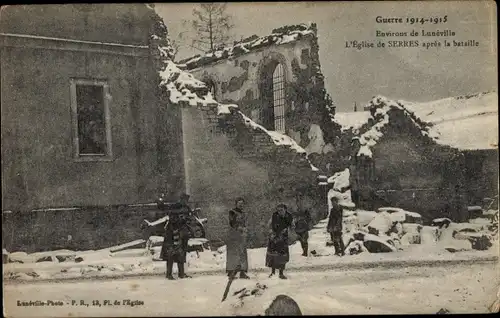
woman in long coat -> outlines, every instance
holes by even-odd
[[[244,201],[241,197],[235,200],[236,207],[229,211],[229,226],[228,237],[226,246],[227,250],[226,270],[229,277],[232,274],[236,275],[236,272],[240,271],[240,278],[249,279],[247,274],[248,268],[247,243],[247,214],[243,211]]]
[[[270,236],[269,238],[266,256],[266,266],[271,268],[272,271],[269,277],[274,275],[276,269],[279,269],[279,278],[286,279],[286,277],[283,272],[286,264],[289,260],[289,249],[288,230],[294,228],[293,217],[287,210],[287,206],[283,204],[279,204],[277,207],[277,211],[273,213],[269,224],[270,230]]]

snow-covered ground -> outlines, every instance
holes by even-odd
[[[310,255],[306,257],[301,256],[302,250],[298,241],[290,246],[291,259],[287,267],[292,268],[338,268],[368,264],[399,264],[420,262],[453,261],[481,259],[492,259],[498,257],[498,236],[492,240],[494,245],[485,251],[474,250],[466,235],[477,235],[492,222],[486,219],[480,222],[475,219],[469,223],[457,224],[452,223],[447,229],[441,230],[434,226],[424,226],[414,223],[402,223],[398,231],[389,237],[384,234],[377,235],[369,234],[367,228],[373,227],[384,233],[393,221],[402,221],[402,216],[406,217],[404,210],[397,210],[391,214],[385,211],[380,212],[356,210],[344,212],[344,241],[347,246],[355,233],[362,233],[365,241],[380,242],[386,247],[386,239],[399,244],[391,244],[390,249],[393,253],[369,253],[365,248],[361,254],[339,257],[334,255],[335,251],[332,246],[327,246],[329,235],[326,230],[327,219],[320,221],[310,232],[309,246]],[[161,248],[161,237],[153,237],[155,246],[150,249],[142,248],[134,248],[113,252],[114,248],[83,252],[57,251],[38,253],[27,255],[18,252],[10,254],[11,260],[20,260],[24,263],[4,263],[3,274],[4,279],[21,281],[71,279],[98,277],[111,277],[153,275],[162,275],[165,271],[165,262],[155,261]],[[225,246],[215,251],[192,252],[188,254],[187,271],[191,273],[210,272],[224,272],[226,259]],[[248,254],[250,271],[265,271],[265,260],[266,248],[249,249]],[[469,233],[460,233],[465,237],[457,237],[454,232],[464,230]],[[49,261],[33,262],[46,256],[50,256]],[[59,263],[62,255],[66,255],[68,259]],[[355,244],[363,245],[362,241],[357,240]]]
[[[267,273],[251,273],[252,280],[234,280],[227,300],[220,303],[227,279],[224,275],[195,277],[191,279],[171,281],[158,277],[123,279],[111,281],[87,281],[54,283],[6,284],[4,290],[4,310],[7,315],[13,317],[48,316],[65,316],[204,316],[262,315],[275,297],[281,294],[287,295],[296,301],[304,315],[367,314],[434,314],[443,308],[452,313],[485,313],[496,298],[499,284],[498,265],[490,263],[459,266],[433,267],[406,267],[395,269],[369,269],[346,271],[314,271],[288,272],[288,280],[267,277]],[[37,301],[61,301],[61,306],[42,306],[38,307],[18,306],[18,302]],[[265,287],[255,294],[239,299],[234,293],[245,288],[252,291],[258,284]],[[80,301],[90,306],[80,305]],[[114,305],[103,304],[107,301]],[[130,306],[135,300],[135,306]]]

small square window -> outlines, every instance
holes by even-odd
[[[109,109],[109,87],[105,81],[87,80],[83,80],[71,79],[71,104],[73,127],[74,159],[81,161],[112,160],[111,141],[111,133]]]

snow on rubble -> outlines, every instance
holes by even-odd
[[[416,126],[421,130],[422,135],[434,138],[433,131],[429,131],[429,126],[405,108],[401,101],[397,101],[391,100],[383,96],[376,96],[369,103],[368,107],[374,110],[374,114],[372,115],[376,123],[370,127],[367,131],[357,137],[360,144],[360,148],[357,155],[360,156],[372,157],[372,153],[371,148],[376,145],[379,140],[384,136],[383,128],[390,123],[390,116],[389,112],[394,109],[402,111],[413,123]]]
[[[343,235],[346,257],[336,257],[334,247],[329,244],[329,235],[326,227],[329,219],[320,220],[310,232],[309,247],[310,253],[309,257],[303,257],[300,244],[295,241],[295,234],[291,233],[290,261],[286,268],[303,268],[333,264],[345,265],[370,262],[387,262],[401,260],[444,260],[461,258],[472,259],[479,257],[498,257],[498,231],[493,235],[490,230],[493,223],[482,220],[478,222],[454,223],[443,218],[434,220],[433,225],[422,225],[417,213],[395,208],[383,208],[376,211],[352,210],[345,209],[343,219]],[[23,252],[6,253],[9,262],[4,264],[3,278],[13,280],[34,280],[97,277],[115,277],[145,275],[163,275],[165,271],[165,262],[159,260],[159,254],[163,237],[151,237],[148,242],[140,240],[96,251],[80,251],[60,250],[28,254]],[[226,250],[223,246],[215,250],[203,248],[198,252],[190,252],[187,256],[187,269],[190,273],[205,272],[225,272]],[[248,249],[249,267],[253,270],[261,270],[265,268],[266,247]],[[407,216],[403,221],[402,214]]]
[[[288,146],[294,150],[299,153],[307,153],[302,147],[297,144],[297,142],[290,137],[276,131],[270,131],[255,122],[241,112],[239,113],[243,118],[246,125],[254,129],[260,130],[264,132],[271,137],[271,140],[277,145],[283,145]]]
[[[191,73],[181,70],[172,60],[167,60],[164,65],[164,69],[159,72],[161,79],[160,85],[166,87],[169,93],[169,98],[172,103],[177,104],[181,102],[187,103],[191,106],[204,105],[202,106],[213,105],[217,105],[218,114],[229,114],[231,108],[238,108],[238,106],[233,104],[221,104],[214,100],[205,83],[196,79]]]

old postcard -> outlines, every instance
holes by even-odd
[[[4,313],[7,317],[74,317],[401,314],[498,313],[500,301],[498,214],[498,152],[497,9],[493,1],[469,1],[291,2],[8,5],[0,8],[3,297]]]

